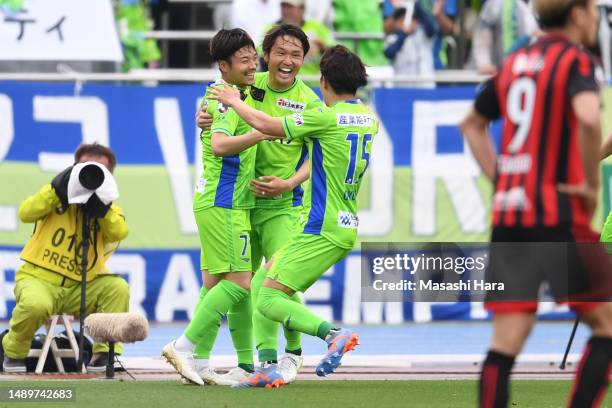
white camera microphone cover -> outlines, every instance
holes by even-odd
[[[96,193],[98,197],[103,203],[107,205],[116,200],[119,196],[118,188],[114,177],[106,167],[96,162],[90,161],[89,162],[79,163],[74,166],[71,172],[68,184],[68,200],[69,204],[85,204],[93,194]],[[104,180],[101,186],[94,190],[88,189],[82,186],[79,180],[80,171],[86,166],[92,164],[100,168],[104,174]]]

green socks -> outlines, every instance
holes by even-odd
[[[233,305],[240,303],[243,299],[249,295],[249,292],[233,282],[224,279],[206,293],[203,299],[197,306],[192,320],[185,330],[184,335],[197,346],[205,337],[215,337],[222,319]]]
[[[262,287],[259,292],[258,301],[256,309],[264,316],[277,322],[281,322],[286,328],[322,338],[324,340],[329,333],[333,326],[313,313],[305,306],[292,300],[290,296],[279,290],[270,288]]]
[[[233,344],[237,354],[239,366],[249,372],[253,372],[253,328],[251,296],[246,295],[241,301],[230,308],[227,315],[229,328]]]
[[[257,307],[254,307],[252,316],[254,337],[258,354],[258,360],[261,362],[270,361],[272,362],[277,361],[277,350],[279,323],[271,320],[265,317],[258,311]],[[251,282],[251,294],[252,304],[256,306],[259,293],[265,279],[267,272],[263,266],[256,273]]]
[[[216,339],[218,330],[216,332],[204,337],[199,341],[195,344],[194,358],[199,359],[209,359],[212,348]],[[203,286],[200,293],[199,299],[194,312],[194,318],[198,314],[198,310],[201,308],[203,300],[208,292],[207,288]]]
[[[273,362],[277,361],[277,351],[279,323],[269,319],[264,316],[254,307],[252,318],[253,322],[253,328],[258,354],[258,359],[260,362],[269,361]],[[294,354],[301,355],[301,332],[288,328],[284,328],[284,333],[286,341],[286,351]],[[262,265],[253,278],[251,284],[251,294],[252,304],[256,306],[259,293],[267,274],[266,270]],[[300,296],[296,293],[291,298],[294,302],[301,303]]]
[[[284,335],[286,340],[286,344],[285,351],[297,355],[301,355],[301,340],[302,332],[288,328],[283,325]],[[302,305],[301,299],[298,293],[294,293],[290,298],[294,302]]]
[[[249,372],[253,372],[253,357],[252,308],[251,297],[247,295],[238,303],[231,306],[227,314],[228,320],[228,324],[233,344],[237,354],[239,366]],[[205,336],[196,343],[194,357],[199,360],[205,359],[208,360],[217,335],[218,330]],[[202,287],[199,299],[194,314],[194,319],[197,314],[208,291],[205,287]]]

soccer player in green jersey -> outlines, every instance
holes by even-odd
[[[309,176],[306,147],[302,140],[287,141],[277,140],[259,144],[256,155],[255,178],[251,184],[252,192],[257,196],[255,208],[251,210],[251,251],[253,262],[253,270],[258,270],[264,257],[268,262],[272,255],[285,244],[293,234],[302,206],[303,192],[301,185]],[[303,81],[296,79],[309,49],[308,37],[300,28],[290,25],[279,25],[268,32],[263,41],[262,50],[270,71],[256,74],[250,93],[251,106],[272,116],[280,117],[295,113],[301,113],[310,108],[324,106],[319,98]],[[253,312],[253,328],[259,360],[263,365],[278,363],[286,382],[293,382],[302,363],[301,332],[284,329],[286,341],[285,353],[278,358],[277,347],[279,323],[263,317],[255,308]],[[259,270],[253,278],[251,289],[252,304],[256,304],[258,294],[265,278],[265,270]],[[198,126],[206,128],[206,115],[201,111],[197,116]],[[292,296],[295,301],[301,301],[297,293]]]
[[[209,356],[217,334],[221,319],[227,313],[232,337],[238,356],[239,365],[232,373],[240,379],[253,370],[252,312],[249,289],[252,276],[252,267],[250,249],[250,210],[255,206],[255,198],[249,190],[250,183],[254,176],[256,143],[267,139],[261,132],[251,131],[250,126],[240,119],[233,110],[214,100],[210,100],[207,92],[204,103],[213,120],[211,129],[202,132],[201,137],[204,166],[205,170],[197,186],[194,201],[194,212],[201,240],[201,264],[204,286],[192,320],[182,336],[164,347],[162,354],[184,379],[199,384],[207,383],[233,385],[237,380],[224,382],[209,366]],[[241,88],[240,97],[249,100],[247,87],[253,84],[257,65],[257,54],[252,39],[242,29],[220,30],[211,41],[211,54],[218,63],[224,81]]]
[[[302,206],[303,194],[301,183],[308,179],[307,149],[302,140],[288,141],[278,139],[259,144],[255,164],[255,178],[252,183],[252,190],[257,197],[255,207],[251,212],[253,270],[258,271],[264,257],[268,262],[274,253],[287,243],[294,232]],[[264,38],[262,46],[264,56],[270,71],[256,74],[255,83],[252,88],[253,107],[271,116],[280,117],[295,113],[301,113],[310,108],[323,105],[319,98],[303,81],[296,79],[309,49],[308,37],[300,28],[290,25],[280,25],[270,30]],[[302,363],[301,332],[284,329],[286,341],[285,353],[278,358],[277,349],[279,323],[262,316],[255,307],[253,313],[253,326],[259,362],[264,365],[278,363],[286,382],[293,382]],[[255,306],[266,272],[262,270],[255,275],[251,284],[252,301]],[[301,297],[296,293],[292,298],[299,302]]]
[[[210,97],[232,107],[250,125],[266,134],[283,138],[288,142],[300,140],[307,142],[310,160],[310,181],[304,199],[304,223],[292,239],[277,252],[266,266],[267,275],[255,307],[265,317],[283,324],[286,328],[319,337],[328,343],[328,352],[316,369],[317,375],[324,376],[334,371],[340,364],[342,356],[358,345],[358,335],[350,330],[336,328],[291,298],[297,292],[304,292],[331,266],[348,255],[356,240],[358,223],[356,198],[370,159],[372,141],[378,130],[378,123],[367,107],[354,97],[358,88],[367,84],[366,70],[360,59],[342,45],[326,50],[321,61],[321,88],[327,107],[320,107],[280,118],[274,118],[254,109],[241,101],[238,93],[226,88],[214,87]],[[242,387],[271,387],[284,385],[284,380],[276,365],[271,365],[240,383]]]

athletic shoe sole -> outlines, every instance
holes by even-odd
[[[317,366],[316,370],[316,374],[321,377],[324,377],[334,372],[341,364],[341,360],[344,355],[345,354],[356,349],[359,344],[359,335],[356,333],[352,333],[350,338],[347,340],[341,353],[338,351],[336,351],[327,357],[327,360],[323,361]]]
[[[266,384],[265,387],[266,389],[279,388],[282,386],[285,386],[289,384],[285,382],[285,381],[281,379],[276,379],[278,380],[274,380],[271,384]]]

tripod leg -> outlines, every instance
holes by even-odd
[[[577,317],[574,323],[573,327],[563,358],[561,363],[559,367],[561,370],[565,370],[567,358],[572,345],[575,334],[580,321],[580,317]]]
[[[82,246],[83,250],[81,262],[81,294],[80,313],[79,318],[80,322],[79,329],[79,356],[77,364],[77,369],[84,373],[87,371],[83,360],[84,346],[84,322],[86,315],[86,296],[87,274],[89,243],[90,228],[89,226],[90,220],[87,211],[83,211],[82,215],[83,219],[82,238],[83,236]]]
[[[109,349],[108,362],[106,368],[106,379],[113,379],[114,377],[114,365],[115,355],[114,351],[115,342],[109,342]]]

